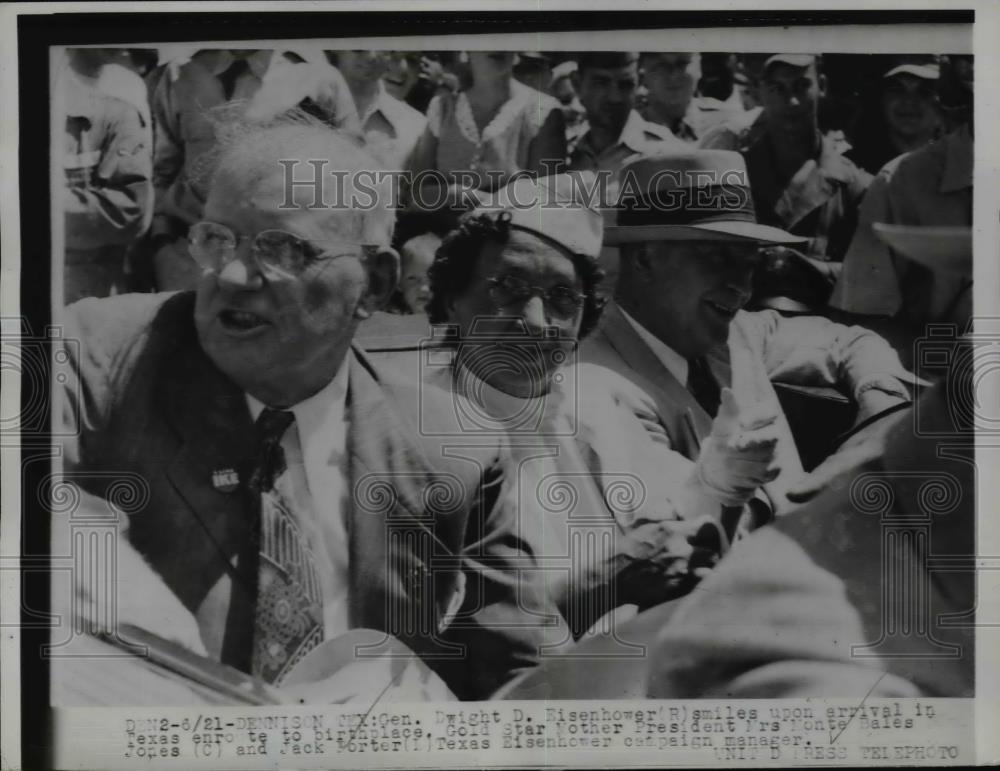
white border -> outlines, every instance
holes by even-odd
[[[172,2],[121,5],[117,3],[17,3],[0,7],[0,240],[0,315],[7,319],[19,317],[19,173],[17,151],[17,16],[69,12],[156,12],[367,11],[509,11],[608,10],[607,1],[514,0],[491,10],[468,0],[410,0],[324,3],[293,0],[286,2]],[[795,27],[794,36],[779,28],[742,27],[654,32],[556,33],[474,36],[433,36],[407,42],[388,38],[352,39],[352,46],[435,49],[497,47],[525,50],[560,50],[580,47],[582,33],[588,49],[614,49],[627,37],[628,48],[647,47],[698,50],[766,50],[883,53],[922,49],[926,33],[906,26],[872,29],[859,27]],[[1000,91],[991,78],[1000,71],[1000,4],[985,0],[957,2],[909,0],[905,9],[975,9],[973,48],[977,60],[975,178],[976,315],[997,317],[996,333],[1000,333],[1000,184],[1000,147],[995,120],[1000,114]],[[0,615],[3,624],[0,657],[0,768],[20,768],[19,635],[15,626],[20,604],[20,576],[10,568],[20,546],[20,466],[17,450],[0,449],[0,461],[5,472],[0,492]],[[977,686],[976,755],[980,763],[1000,760],[1000,718],[995,701],[1000,687],[1000,570],[982,570],[978,576],[978,614],[994,624],[977,630]],[[654,10],[759,12],[789,10],[902,10],[902,4],[890,0],[814,3],[797,0],[641,2],[622,0],[612,7],[621,12]],[[996,475],[983,464],[991,456],[980,450],[978,546],[980,555],[1000,555],[1000,520],[995,513]],[[0,374],[2,416],[15,415],[20,399],[18,370],[5,366]],[[963,52],[962,34],[943,26],[935,30],[947,39],[947,45],[935,46],[940,51]],[[1000,404],[1000,386],[993,377],[981,397]]]

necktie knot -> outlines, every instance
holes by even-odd
[[[287,410],[277,410],[266,406],[255,421],[255,429],[259,441],[263,444],[269,444],[278,442],[294,420],[294,413]]]
[[[281,439],[294,420],[294,412],[283,410],[277,410],[265,407],[257,419],[255,426],[258,443],[257,461],[250,477],[250,488],[256,491],[269,490],[276,478],[285,470],[285,459],[280,444]]]

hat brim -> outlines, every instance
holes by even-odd
[[[943,227],[911,226],[882,223],[873,223],[873,231],[877,238],[891,248],[911,260],[934,270],[972,277],[973,267],[972,232],[970,227]]]
[[[665,225],[613,226],[606,227],[604,233],[604,244],[611,246],[627,243],[662,241],[706,240],[752,242],[762,244],[799,244],[805,242],[806,238],[793,235],[775,227],[742,221],[720,221],[686,225],[669,224]]]

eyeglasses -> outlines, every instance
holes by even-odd
[[[218,272],[235,259],[240,244],[247,239],[251,241],[250,256],[261,272],[282,273],[293,276],[299,275],[311,265],[345,256],[361,256],[371,250],[373,246],[347,242],[315,242],[306,240],[286,231],[275,229],[265,229],[253,235],[236,235],[229,227],[213,222],[203,221],[192,226],[189,231],[190,255],[204,269]]]
[[[533,285],[512,275],[503,276],[493,276],[486,279],[491,299],[501,309],[525,301],[534,296],[540,296],[545,306],[555,315],[561,318],[571,318],[585,302],[586,296],[562,284],[549,289]]]

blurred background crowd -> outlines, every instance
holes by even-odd
[[[546,175],[561,169],[618,172],[630,157],[665,146],[738,150],[747,162],[757,219],[809,239],[801,249],[773,247],[755,279],[753,306],[863,320],[903,348],[929,322],[965,322],[971,312],[971,281],[965,274],[905,260],[874,236],[874,222],[922,226],[970,226],[972,192],[972,57],[943,55],[554,52],[335,51],[318,48],[201,50],[178,47],[69,49],[55,81],[59,126],[64,124],[65,302],[124,292],[192,288],[198,269],[187,253],[187,227],[201,219],[207,181],[199,173],[219,142],[219,117],[226,109],[260,120],[298,106],[357,139],[387,169],[412,172],[423,190],[402,185],[395,241],[403,260],[402,281],[391,310],[420,314],[428,298],[426,273],[438,246],[472,191],[500,187],[521,170]],[[617,274],[615,251],[607,247],[602,258],[609,286]],[[900,155],[926,153],[897,174]]]

